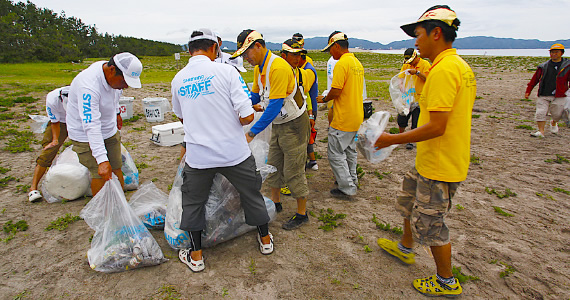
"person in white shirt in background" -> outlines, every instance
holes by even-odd
[[[226,65],[212,62],[220,53],[216,35],[209,29],[202,28],[192,33],[188,46],[191,57],[187,65],[171,81],[173,111],[183,124],[185,133],[184,138],[187,153],[183,172],[182,197],[182,215],[180,228],[190,234],[191,248],[179,250],[179,259],[194,272],[201,272],[205,267],[202,254],[201,234],[205,227],[205,207],[215,175],[219,173],[226,177],[239,193],[247,224],[258,228],[257,240],[262,254],[267,255],[273,253],[273,238],[268,229],[269,217],[264,199],[260,192],[262,181],[260,174],[256,170],[256,164],[244,134],[242,126],[251,123],[254,118],[254,110],[248,94],[247,86],[235,68]]]
[[[35,202],[41,200],[42,196],[38,188],[39,182],[47,170],[51,165],[60,148],[63,144],[67,137],[66,116],[66,107],[68,99],[69,86],[54,89],[46,96],[46,111],[50,120],[43,137],[42,144],[43,149],[36,161],[36,165],[28,197],[30,202]]]
[[[101,189],[106,181],[111,179],[113,173],[118,177],[122,185],[124,185],[122,170],[120,130],[122,126],[118,102],[123,89],[130,87],[141,88],[140,76],[142,71],[142,64],[138,58],[131,53],[125,52],[114,55],[109,61],[100,61],[94,63],[75,77],[71,84],[66,115],[68,133],[73,145],[73,149],[78,155],[81,164],[88,168],[92,177],[91,184],[91,189],[94,196]]]

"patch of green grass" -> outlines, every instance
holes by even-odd
[[[156,178],[153,178],[152,177],[151,182],[155,182],[159,179],[155,177]]]
[[[463,210],[466,208],[464,207],[460,204],[457,204],[455,205],[458,210]]]
[[[0,187],[6,187],[9,182],[12,181],[16,181],[17,179],[15,177],[11,176],[7,176],[0,179]]]
[[[566,190],[562,188],[557,188],[557,187],[553,189],[555,192],[559,192],[563,193],[567,195],[570,195],[570,191]]]
[[[135,164],[137,168],[137,169],[141,170],[139,169],[144,169],[149,167],[149,165],[144,162],[139,162],[141,163],[135,163]]]
[[[29,294],[29,291],[25,290],[21,292],[14,296],[13,300],[21,300],[27,298],[27,294]]]
[[[334,284],[338,285],[341,284],[341,281],[335,278],[331,278],[331,283]]]
[[[501,215],[507,217],[512,217],[515,215],[506,212],[501,209],[500,207],[496,206],[491,206],[494,208],[495,212],[496,212]]]
[[[319,142],[324,143],[328,143],[328,136],[323,139],[319,140]]]
[[[0,174],[5,174],[9,171],[11,171],[11,168],[5,168],[0,166]]]
[[[333,210],[329,208],[326,211],[322,209],[320,211],[320,215],[317,219],[325,224],[318,227],[319,229],[323,229],[325,231],[331,231],[341,225],[343,224],[337,221],[346,218],[346,214],[335,214]]]
[[[500,119],[498,120],[503,119],[506,117],[498,117],[494,115],[490,115],[487,117],[494,119]]]
[[[504,278],[507,277],[515,272],[517,270],[512,266],[502,262],[499,263],[505,267],[505,270],[501,271],[499,274],[500,278]]]
[[[392,173],[393,172],[383,172],[381,173],[376,170],[372,173],[380,180],[381,180],[386,176]]]
[[[180,300],[182,295],[178,292],[176,286],[172,285],[163,284],[163,285],[155,294],[153,298],[155,299],[168,300]]]
[[[256,263],[254,259],[252,257],[250,262],[249,269],[249,270],[252,275],[255,275],[256,273]]]
[[[13,112],[9,112],[11,113],[0,113],[0,120],[9,120],[14,119],[14,115],[15,113]]]
[[[480,165],[480,158],[478,156],[472,155],[470,157],[470,163],[476,165]]]
[[[534,128],[532,126],[528,125],[519,125],[514,128],[519,129],[533,130]]]
[[[66,229],[69,225],[69,224],[82,219],[78,216],[73,216],[69,213],[63,217],[59,217],[55,220],[51,222],[49,226],[45,228],[45,231],[49,231],[55,229],[62,231]]]
[[[20,184],[16,186],[16,192],[19,193],[27,193],[31,186],[32,185],[26,184]]]
[[[364,245],[364,251],[367,253],[369,253],[373,251],[368,245]]]
[[[132,129],[136,131],[144,131],[146,130],[146,126],[142,126],[140,127],[133,127]]]
[[[361,178],[365,175],[365,171],[363,169],[360,165],[361,164],[357,164],[356,170],[357,174],[357,178]]]
[[[399,133],[399,129],[397,127],[393,127],[389,129],[389,133],[392,134],[397,134]]]
[[[481,99],[484,97],[480,96],[476,96],[475,99]]]
[[[475,119],[480,118],[480,115],[476,114],[473,114],[472,117],[473,118]]]
[[[317,152],[315,150],[314,154],[316,159],[322,159],[322,155],[321,155]]]
[[[554,197],[548,194],[544,194],[536,192],[538,193],[535,194],[539,197],[547,197],[545,198],[549,199],[553,201],[558,201],[554,198],[552,198]]]
[[[144,114],[138,113],[140,114],[133,115],[130,119],[124,120],[123,121],[123,125],[129,125],[135,122],[144,117]]]
[[[545,162],[550,163],[555,163],[559,164],[566,163],[570,163],[570,160],[558,154],[556,154],[557,159],[546,159]]]
[[[506,188],[504,193],[502,193],[494,189],[491,189],[487,187],[485,187],[485,190],[488,194],[492,195],[494,194],[500,199],[517,196],[517,194],[509,189],[510,188]]]
[[[28,151],[34,151],[29,144],[37,142],[33,132],[25,130],[24,131],[20,131],[13,129],[8,129],[6,130],[0,130],[0,139],[5,137],[10,136],[9,140],[3,150],[9,151],[13,153],[16,153]]]
[[[403,233],[403,231],[401,227],[395,227],[397,226],[392,227],[389,223],[383,223],[378,220],[375,214],[373,214],[373,217],[371,221],[375,224],[377,228],[382,230],[385,231],[391,232],[398,235],[402,235]]]
[[[532,100],[530,99],[520,99],[520,101],[527,102],[532,102]]]
[[[5,238],[0,240],[6,243],[14,238],[17,232],[20,231],[26,231],[29,227],[26,221],[25,220],[21,220],[15,223],[11,220],[8,220],[3,226],[3,230],[8,236]]]
[[[223,289],[222,287],[222,296],[224,297],[229,295],[228,289],[224,287]]]
[[[466,274],[462,273],[461,267],[457,267],[453,266],[452,268],[452,272],[455,278],[461,283],[467,282],[467,281],[471,280],[473,281],[480,280],[480,278],[476,276],[464,275]]]

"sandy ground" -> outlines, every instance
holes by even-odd
[[[15,193],[17,184],[27,184],[31,181],[35,158],[39,151],[14,154],[2,150],[1,165],[12,169],[7,174],[21,179],[0,189],[0,222],[26,220],[30,228],[7,243],[0,243],[0,298],[59,299],[95,298],[100,299],[222,299],[423,299],[411,286],[412,280],[434,274],[435,268],[431,256],[419,245],[415,265],[405,266],[382,252],[375,242],[379,238],[399,239],[398,235],[377,229],[371,220],[374,213],[381,222],[400,227],[402,220],[393,205],[403,176],[414,164],[415,151],[398,147],[386,161],[376,164],[368,163],[360,153],[358,161],[365,172],[358,195],[351,200],[334,199],[329,193],[334,181],[327,159],[326,143],[317,142],[316,151],[323,156],[318,162],[320,170],[307,172],[310,187],[309,210],[318,216],[321,209],[347,214],[341,226],[327,233],[317,228],[323,224],[312,216],[309,224],[293,231],[282,230],[280,225],[294,213],[296,202],[288,196],[283,198],[284,210],[269,227],[275,238],[275,253],[269,256],[260,255],[254,232],[205,250],[206,271],[195,275],[177,259],[177,254],[166,242],[162,231],[153,231],[154,236],[170,260],[162,265],[113,274],[104,274],[91,270],[86,262],[86,252],[90,246],[89,239],[93,232],[83,221],[74,222],[64,231],[44,231],[51,221],[68,213],[77,215],[89,199],[53,204],[44,203],[30,204],[24,194]],[[545,139],[530,138],[528,129],[516,129],[516,125],[532,125],[534,113],[534,103],[520,101],[531,72],[518,70],[497,73],[491,68],[477,69],[478,93],[475,109],[480,118],[473,119],[472,152],[481,162],[470,166],[468,178],[459,189],[447,221],[450,228],[453,250],[453,265],[462,268],[463,273],[480,278],[463,284],[465,299],[569,299],[570,292],[570,196],[553,189],[570,190],[569,163],[547,163],[546,159],[555,159],[557,154],[570,159],[569,143],[570,129],[562,126],[558,135],[548,133]],[[141,182],[156,178],[156,185],[166,192],[173,180],[178,162],[179,147],[159,147],[149,141],[152,124],[142,119],[123,129],[122,136],[135,160],[150,165],[140,171]],[[128,90],[124,94],[139,99],[150,96],[169,97],[169,85],[148,85],[138,91]],[[503,193],[508,187],[518,196],[501,199],[485,192],[487,186]],[[317,122],[320,140],[326,137],[327,117],[322,110]],[[376,111],[387,110],[395,117],[395,111],[386,100],[373,101]],[[515,216],[507,217],[497,214],[491,206],[497,206]],[[508,267],[515,271],[503,279],[499,274]],[[135,112],[142,112],[141,101],[136,101]],[[386,173],[380,180],[373,172]],[[464,209],[458,210],[454,204],[460,204]],[[173,120],[169,114],[165,123]],[[372,252],[365,251],[366,244]]]

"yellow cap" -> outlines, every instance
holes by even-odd
[[[336,42],[340,40],[348,40],[348,38],[345,33],[340,32],[336,31],[338,32],[333,33],[331,37],[329,38],[328,45],[321,51],[325,52]]]
[[[254,30],[248,29],[250,30],[245,30],[241,32],[237,39],[237,44],[238,50],[233,54],[232,54],[231,58],[235,58],[241,55],[252,45],[258,40],[263,40],[263,36],[258,32]]]
[[[431,8],[426,11],[416,22],[404,25],[400,27],[405,33],[412,37],[416,37],[414,31],[417,25],[422,22],[430,20],[436,20],[441,21],[457,30],[459,25],[459,21],[455,12],[445,5],[439,5]]]
[[[562,50],[566,49],[564,47],[564,45],[560,44],[556,43],[558,44],[554,44],[550,47],[549,51],[552,50]]]

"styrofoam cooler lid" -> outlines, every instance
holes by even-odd
[[[120,97],[119,102],[120,103],[127,103],[132,102],[134,101],[134,97]]]
[[[141,100],[146,104],[157,104],[165,101],[169,101],[165,98],[161,97],[148,97]]]

